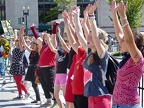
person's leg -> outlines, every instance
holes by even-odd
[[[44,67],[46,68],[41,68],[39,69],[40,73],[40,80],[42,88],[44,92],[45,96],[47,100],[48,101],[40,106],[42,107],[47,107],[52,105],[52,97],[50,93],[50,91],[53,95],[54,91],[54,83],[53,83],[55,71],[55,67]]]
[[[18,76],[14,75],[13,77],[17,86],[17,88],[19,95],[22,95],[22,90],[20,86],[20,82],[21,80],[20,76]]]
[[[17,76],[17,83],[19,86],[20,91],[21,90],[20,92],[22,92],[22,90],[25,92],[25,97],[26,99],[30,96],[30,92],[29,94],[25,86],[22,81],[22,76]],[[22,94],[23,93],[21,93],[21,94]]]
[[[54,85],[54,96],[56,100],[59,107],[62,108],[62,103],[59,97],[59,93],[61,86]]]
[[[40,95],[38,85],[36,83],[32,82],[32,86],[36,95],[36,101],[40,101]]]
[[[48,82],[47,84],[48,81],[47,80],[49,79],[48,74],[47,76],[48,70],[45,68],[41,68],[39,69],[40,73],[40,76],[39,76],[42,88],[44,92],[44,94],[46,99],[50,99],[51,98],[51,94],[49,92]]]
[[[75,108],[74,105],[74,103],[69,102],[69,108]]]
[[[1,76],[3,79],[3,84],[6,84],[5,75],[5,70],[4,72],[5,67],[3,63],[0,63],[0,72]]]
[[[22,76],[19,76],[19,84],[22,90],[26,93],[28,93],[28,92],[25,86],[22,81]]]
[[[47,99],[51,99],[52,98],[50,92],[53,94],[54,92],[54,83],[53,83],[55,72],[54,74],[55,70],[55,67],[46,67],[44,68],[40,68],[40,81],[44,92],[45,96]]]
[[[75,108],[88,108],[88,98],[82,95],[75,95],[74,98],[74,105],[76,105]]]
[[[73,104],[74,100],[74,96],[72,92],[72,85],[71,87],[72,80],[68,78],[65,91],[65,98],[66,104],[66,108],[74,108],[74,102]]]

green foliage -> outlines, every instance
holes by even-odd
[[[59,5],[58,6],[61,8],[59,9],[64,9],[62,10],[67,9],[68,9],[72,7],[76,1],[77,0],[54,0],[55,3]]]
[[[144,5],[144,0],[123,0],[125,4],[127,1],[128,3],[128,7],[127,12],[126,12],[129,23],[131,27],[131,28],[136,29],[142,25],[141,16],[142,18],[142,9]],[[111,4],[112,0],[106,0],[108,4]],[[116,0],[117,4],[118,3],[122,0]]]
[[[122,56],[122,53],[119,51],[115,52],[114,52],[110,55],[115,56]]]
[[[54,1],[57,5],[57,6],[50,9],[48,16],[45,17],[49,19],[51,18],[51,20],[53,20],[61,13],[62,13],[63,10],[69,10],[73,5],[74,7],[74,3],[77,1],[75,0],[54,0]]]

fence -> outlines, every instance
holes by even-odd
[[[141,106],[144,107],[144,75],[143,75],[139,84],[138,91],[140,96],[141,102]]]

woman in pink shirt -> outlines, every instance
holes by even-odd
[[[118,7],[116,4],[116,2],[117,1],[113,0],[111,5],[110,8],[112,16],[116,37],[119,43],[121,51],[123,52],[123,58],[120,64],[119,68],[117,72],[117,79],[114,90],[113,95],[113,108],[141,108],[139,96],[137,90],[139,82],[143,74],[144,68],[143,69],[144,64],[144,60],[143,56],[144,52],[143,47],[144,49],[144,39],[141,33],[136,30],[131,30],[128,20],[127,21],[126,10],[128,5],[123,3],[123,1],[120,2]],[[117,11],[120,17],[120,22],[119,22],[117,13]],[[121,26],[120,24],[121,22]]]

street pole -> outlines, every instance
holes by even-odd
[[[29,8],[28,6],[26,10],[24,6],[23,8],[23,16],[25,16],[25,20],[26,20],[25,24],[26,28],[25,27],[26,31],[26,37],[28,34],[28,27],[27,22],[27,18],[29,15]]]

